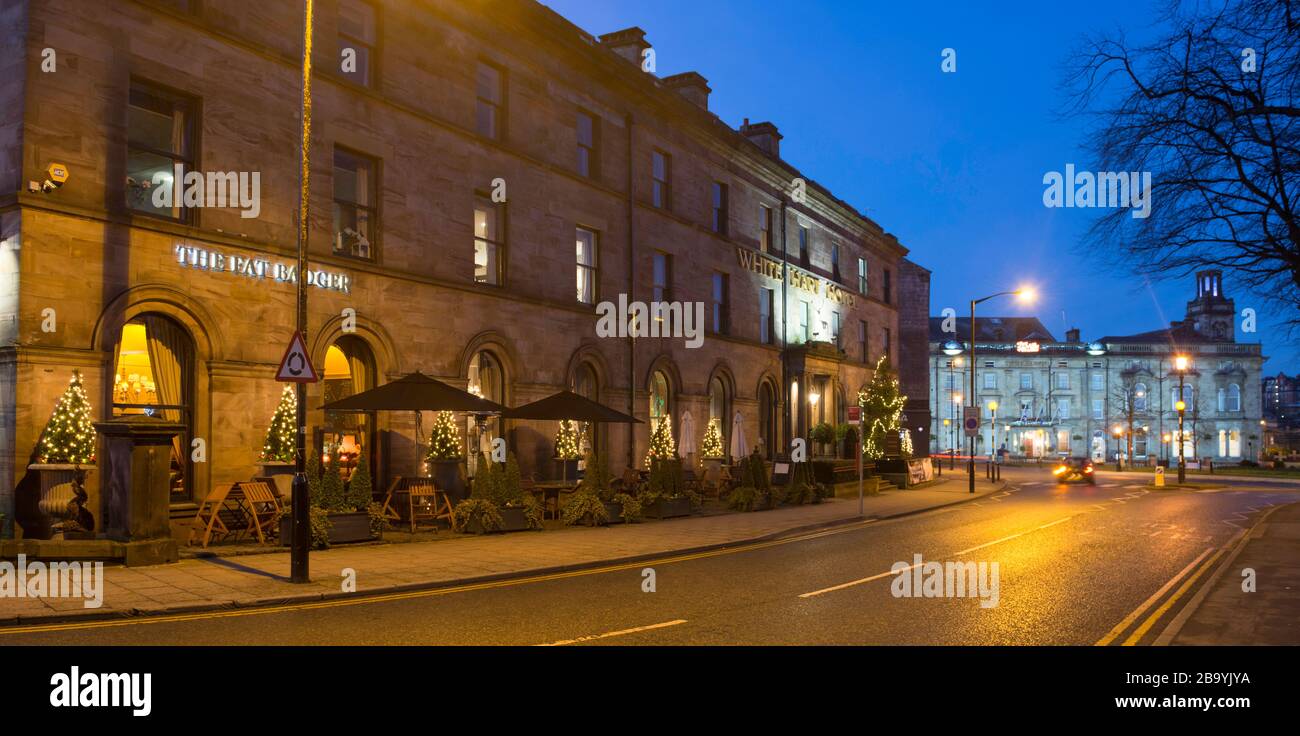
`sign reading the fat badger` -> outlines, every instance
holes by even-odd
[[[257,279],[269,279],[279,282],[297,283],[297,264],[273,262],[265,258],[223,253],[177,243],[174,248],[178,263],[183,267],[240,275]],[[351,278],[346,274],[309,269],[307,273],[307,283],[311,286],[350,294]]]

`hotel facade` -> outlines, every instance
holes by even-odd
[[[381,485],[394,475],[418,473],[423,450],[414,414],[330,415],[321,405],[417,370],[511,407],[569,388],[647,422],[597,428],[589,439],[615,467],[642,464],[653,425],[692,414],[698,440],[712,417],[729,439],[737,412],[749,444],[777,454],[819,422],[839,422],[880,356],[898,357],[896,278],[907,251],[897,240],[780,157],[780,133],[770,122],[729,126],[708,110],[708,81],[693,71],[663,77],[644,68],[648,43],[639,28],[593,37],[532,0],[316,1],[307,344],[323,380],[307,388],[311,449],[352,442],[370,457]],[[286,0],[132,0],[114,3],[32,0],[4,3],[0,16],[4,47],[26,52],[5,57],[0,91],[0,512],[8,517],[39,484],[29,470],[42,429],[75,370],[82,374],[97,419],[145,411],[178,420],[187,428],[174,444],[172,517],[186,520],[213,485],[251,478],[281,390],[273,375],[294,330],[302,3]],[[669,319],[674,337],[599,336],[600,304],[620,302],[704,303],[704,342],[692,348]],[[486,438],[503,435],[527,472],[550,476],[554,423],[490,420]],[[69,172],[62,186],[40,186],[56,164]],[[91,509],[96,509],[98,477],[90,474]]]
[[[1210,270],[1195,275],[1195,297],[1187,303],[1185,318],[1164,329],[1134,335],[1108,336],[1085,343],[1074,328],[1060,341],[1035,318],[1013,317],[977,318],[975,395],[982,410],[982,425],[975,450],[981,455],[1005,446],[1012,458],[1044,458],[1064,455],[1089,456],[1095,461],[1113,460],[1118,452],[1144,464],[1178,457],[1178,415],[1176,409],[1180,387],[1186,408],[1183,427],[1184,455],[1191,462],[1237,463],[1262,451],[1261,345],[1236,339],[1234,302],[1224,294],[1221,272]],[[930,339],[932,453],[964,452],[967,445],[961,427],[962,407],[970,393],[969,318],[952,320],[932,316]],[[1189,368],[1180,375],[1173,360],[1178,354],[1190,358]],[[996,418],[988,409],[991,401],[997,404]]]

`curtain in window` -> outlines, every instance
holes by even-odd
[[[159,404],[168,405],[186,405],[184,373],[191,364],[188,335],[172,321],[159,315],[145,315],[141,319],[145,326],[147,347]],[[185,466],[181,446],[182,436],[178,435],[173,438],[174,459],[181,468]],[[176,409],[163,409],[160,416],[168,421],[177,422],[186,421],[181,411]]]

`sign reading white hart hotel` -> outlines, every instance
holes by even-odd
[[[818,295],[822,295],[832,302],[850,307],[854,306],[855,298],[853,293],[832,282],[797,269],[791,266],[788,270],[791,286]],[[782,280],[782,262],[738,245],[736,250],[739,263],[742,267],[760,275],[777,280]]]
[[[179,265],[195,269],[232,274],[258,279],[271,279],[277,282],[297,283],[297,265],[292,263],[274,262],[265,258],[223,253],[177,243],[174,248]],[[350,275],[309,269],[307,273],[307,284],[320,288],[350,294]]]

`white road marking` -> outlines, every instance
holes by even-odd
[[[892,570],[887,572],[838,585],[798,595],[801,598],[808,598],[840,590],[894,575],[895,571]],[[914,564],[897,572],[903,572],[919,566],[920,565]]]
[[[549,644],[541,644],[536,646],[562,646],[589,641],[625,635],[669,627],[687,623],[687,620],[676,620],[600,634],[581,637],[574,639],[557,641]]]

